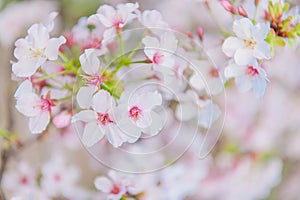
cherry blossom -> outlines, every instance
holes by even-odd
[[[54,100],[50,98],[50,93],[49,93],[45,96],[40,97],[36,94],[31,91],[25,92],[24,94],[25,88],[23,92],[21,88],[19,88],[16,93],[15,95],[17,99],[16,105],[16,109],[21,113],[26,116],[29,117],[29,126],[30,132],[35,134],[43,132],[47,127],[50,121],[50,117],[51,109],[55,104]],[[19,87],[24,88],[27,87],[27,89],[32,87],[28,81],[26,81]]]
[[[143,25],[153,31],[155,31],[155,29],[153,30],[152,28],[168,28],[168,24],[165,22],[163,20],[160,12],[156,10],[146,10],[142,13],[140,21]]]
[[[119,146],[124,142],[128,140],[128,137],[123,133],[121,131],[117,126],[115,121],[115,117],[113,113],[116,108],[115,102],[112,96],[108,92],[104,90],[99,91],[93,95],[91,101],[90,100],[91,106],[90,104],[91,109],[81,111],[73,116],[72,122],[78,121],[82,121],[87,123],[84,129],[82,140],[83,144],[88,147],[92,146],[98,142],[105,136],[110,143],[115,147]],[[84,99],[88,97],[84,96],[77,96],[77,99],[83,98]]]
[[[224,73],[227,78],[235,78],[235,82],[237,86],[240,91],[245,92],[251,90],[252,88],[256,96],[257,97],[262,97],[264,94],[266,89],[267,83],[267,75],[264,69],[255,61],[253,64],[243,65],[238,65],[234,63],[229,64],[225,69]]]
[[[237,37],[232,36],[227,38],[224,42],[222,47],[223,51],[226,55],[230,57],[234,57],[235,62],[240,65],[246,65],[253,61],[255,58],[260,59],[270,59],[271,57],[270,45],[265,41],[265,39],[269,31],[268,24],[260,23],[253,25],[249,18],[243,18],[234,21],[233,26],[233,30]]]
[[[33,75],[37,70],[40,67],[48,60],[56,60],[58,57],[58,50],[60,46],[66,42],[66,40],[62,35],[58,38],[49,38],[49,32],[48,28],[42,24],[34,24],[29,28],[27,37],[23,38],[17,40],[15,44],[16,47],[14,51],[14,55],[19,61],[12,63],[12,70],[15,75],[21,77],[29,77]]]
[[[209,61],[203,60],[195,60],[197,61],[192,61],[192,68],[194,71],[193,75],[191,76],[189,81],[191,86],[196,89],[200,91],[204,89],[205,89],[208,94],[216,95],[222,92],[224,86],[223,85],[222,77],[219,69],[213,66],[212,65]]]
[[[81,68],[84,72],[86,75],[83,76],[88,85],[100,86],[100,85],[105,79],[105,77],[102,77],[99,71],[100,67],[100,62],[98,58],[99,54],[100,55],[99,53],[100,52],[95,49],[86,49],[84,53],[79,57],[79,60],[81,64]],[[103,72],[103,68],[101,71]]]
[[[198,125],[204,128],[210,128],[215,121],[220,117],[221,112],[217,105],[216,105],[211,101],[213,100],[203,98],[203,99],[199,98],[198,94],[192,90],[188,90],[186,93],[180,96],[180,103],[176,108],[176,112],[175,112],[177,119],[181,120],[182,121],[189,121],[195,119],[197,120]]]
[[[107,5],[100,6],[98,10],[97,9],[97,14],[91,16],[91,18],[95,18],[96,17],[102,24],[108,28],[114,27],[117,29],[119,29],[123,27],[137,17],[137,15],[133,12],[139,7],[139,3],[127,3],[125,4],[121,4],[117,5],[116,10],[114,7]]]
[[[107,194],[107,199],[112,200],[117,200],[121,199],[123,195],[125,195],[128,191],[131,195],[135,195],[141,192],[142,192],[142,190],[139,185],[138,185],[134,179],[136,177],[127,175],[121,174],[111,170],[108,173],[109,178],[105,177],[106,176],[97,177],[94,182],[96,188],[101,191]]]
[[[121,130],[133,139],[129,142],[134,142],[140,138],[142,132],[151,135],[156,135],[161,129],[163,125],[161,117],[158,113],[154,111],[154,107],[162,105],[162,96],[157,92],[148,92],[139,94],[136,93],[129,97],[126,97],[124,94],[121,98],[120,103],[117,110],[118,114],[117,114],[117,123]]]
[[[74,191],[75,187],[80,175],[78,169],[74,166],[67,165],[62,155],[55,154],[49,161],[44,164],[42,168],[42,172],[41,187],[44,193],[45,193],[50,197],[56,197],[60,195],[64,195],[66,197],[71,197]]]
[[[173,55],[177,48],[177,40],[173,34],[169,32],[166,32],[161,35],[159,40],[155,37],[150,36],[146,36],[142,41],[145,46],[144,48],[144,52],[147,57],[152,63],[154,67],[154,69],[159,69],[158,65],[159,66],[166,67],[173,67],[174,63],[174,60]]]

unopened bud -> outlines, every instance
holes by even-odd
[[[204,35],[203,30],[203,28],[202,27],[198,27],[197,29],[197,33],[200,40],[202,41],[203,39],[203,33]]]
[[[238,9],[237,7],[239,15],[244,16],[242,17],[247,17],[248,16],[245,10],[242,6],[238,6]]]
[[[257,6],[258,5],[260,0],[255,0],[255,5]]]
[[[192,39],[193,37],[192,33],[189,31],[187,31],[186,34],[188,37]]]
[[[232,14],[236,14],[235,8],[233,7],[232,3],[227,0],[221,0],[221,4],[225,9],[226,10],[232,13]]]

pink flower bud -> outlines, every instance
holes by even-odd
[[[257,6],[258,5],[260,0],[255,0],[255,5]]]
[[[242,17],[247,17],[248,16],[245,10],[242,6],[238,6],[238,9],[237,7],[239,15],[244,16]]]
[[[187,31],[186,34],[188,37],[192,39],[193,37],[192,33],[189,31]]]
[[[204,32],[203,34],[203,28],[202,27],[198,27],[197,30],[198,37],[199,37],[201,41],[203,40],[203,36]]]
[[[225,9],[233,14],[236,14],[235,8],[233,7],[232,3],[227,0],[221,0],[221,4]]]

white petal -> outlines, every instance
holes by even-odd
[[[198,114],[198,124],[203,127],[206,128],[210,128],[213,123],[218,119],[221,114],[221,112],[217,105],[216,105],[211,102],[210,102],[206,107],[202,108],[200,112]]]
[[[52,12],[48,15],[47,22],[44,24],[48,31],[49,32],[51,32],[53,30],[54,26],[54,21],[58,14],[58,12]]]
[[[44,49],[46,46],[49,39],[49,33],[47,29],[44,25],[40,24],[33,24],[28,30],[28,38],[30,42],[31,40],[34,49]]]
[[[162,34],[160,38],[160,48],[163,49],[167,50],[168,52],[172,52],[171,53],[176,51],[178,41],[177,40],[175,36],[175,35],[170,32],[166,32]]]
[[[29,77],[33,75],[39,67],[35,62],[26,60],[19,60],[18,62],[14,63],[13,63],[12,67],[12,71],[16,76],[21,77]]]
[[[96,15],[100,21],[104,26],[109,27],[113,26],[113,17],[114,17],[116,13],[115,9],[111,6],[107,5],[104,5],[98,8],[100,9],[97,10],[97,14]]]
[[[158,39],[154,37],[146,36],[147,37],[143,38],[142,42],[144,45],[145,46],[144,51],[146,55],[149,59],[152,59],[154,54],[155,54],[155,53],[159,48],[159,43]]]
[[[104,135],[103,130],[101,130],[97,123],[94,121],[89,123],[85,126],[84,131],[82,138],[82,141],[85,146],[90,147],[92,146],[102,139]]]
[[[46,47],[45,52],[46,57],[50,60],[56,60],[58,56],[59,47],[66,42],[66,39],[62,36],[58,37],[60,38],[51,38],[48,42]]]
[[[105,193],[109,193],[112,189],[113,187],[113,183],[108,178],[104,177],[97,177],[94,182],[95,187],[99,190]]]
[[[114,100],[110,94],[110,93],[105,90],[99,90],[93,97],[93,101],[92,99],[93,105],[94,110],[98,112],[103,114],[108,112],[110,110],[114,108],[115,104]]]
[[[30,47],[27,40],[26,40],[22,38],[20,39],[18,39],[15,43],[16,48],[15,48],[14,52],[14,56],[18,59],[20,59],[25,56],[29,54],[30,53],[29,51]]]
[[[86,49],[85,51],[79,58],[82,68],[83,71],[88,74],[93,75],[98,71],[100,64],[100,62],[97,56],[97,54],[95,50],[93,49]]]
[[[250,79],[246,76],[239,76],[241,77],[237,77],[235,80],[235,82],[239,90],[239,91],[244,92],[245,92],[251,89],[252,88],[252,84]]]
[[[239,65],[247,65],[251,63],[255,60],[253,54],[253,50],[251,49],[238,49],[235,54],[234,57],[235,62]]]
[[[247,39],[251,39],[253,26],[252,22],[247,18],[241,18],[243,19],[236,20],[234,21],[233,26],[233,30],[234,32],[239,38],[247,40]]]
[[[39,108],[40,98],[34,93],[27,93],[18,98],[16,104],[16,109],[20,112],[26,116],[31,117],[38,115],[41,111],[40,106]]]
[[[133,124],[133,122],[126,116],[125,116],[116,122],[118,127],[122,132],[125,136],[126,140],[130,143],[134,143],[135,142],[140,138],[141,134],[141,130]]]
[[[139,128],[145,128],[151,125],[152,121],[151,116],[149,111],[143,111],[141,115],[139,117],[137,121],[135,122],[136,124]]]
[[[126,141],[122,136],[123,134],[119,128],[114,124],[110,124],[108,128],[108,132],[106,133],[106,137],[109,142],[115,147],[118,147],[122,145],[122,143]]]
[[[245,44],[244,41],[236,37],[228,37],[224,42],[222,46],[222,49],[225,54],[226,55],[230,57],[234,57],[233,56],[235,53],[237,49],[242,48],[246,45]]]
[[[270,27],[263,23],[259,23],[256,25],[255,26],[253,30],[253,36],[256,41],[260,41],[264,40],[267,36],[268,33],[270,29]]]
[[[196,117],[198,110],[197,112],[197,107],[192,103],[180,103],[176,108],[176,112],[175,114],[177,119],[183,121],[187,121],[191,120]]]
[[[204,82],[202,77],[199,75],[195,73],[196,74],[193,74],[190,78],[189,82],[192,87],[198,90],[201,90],[205,88],[205,82]]]
[[[89,122],[94,121],[97,119],[97,113],[91,110],[85,110],[81,111],[73,116],[72,119],[72,123],[76,122],[77,121]]]
[[[143,129],[141,130],[145,133],[149,135],[153,136],[159,133],[160,131],[163,127],[163,121],[160,115],[152,111],[151,110],[151,114],[152,122],[150,126]]]
[[[24,81],[19,85],[19,86],[15,92],[14,97],[18,99],[19,98],[24,94],[28,93],[32,93],[32,84],[28,79]]]
[[[160,106],[162,103],[162,97],[160,93],[156,92],[147,92],[149,93],[144,93],[139,96],[138,97],[137,102],[138,100],[138,105],[142,110],[146,110],[151,109],[155,106]]]
[[[267,84],[266,80],[262,78],[258,77],[256,77],[256,78],[253,82],[253,86],[252,84],[253,90],[257,98],[259,98],[263,96],[265,92]]]
[[[34,134],[43,132],[46,128],[50,121],[50,115],[49,111],[44,111],[40,114],[38,115],[29,119],[29,128],[32,134],[33,132]]]
[[[95,86],[91,86],[87,87],[81,87],[78,92],[76,96],[76,98],[78,105],[82,108],[88,108],[92,106],[92,98],[94,93],[97,89],[97,87]]]
[[[231,64],[225,68],[224,73],[225,77],[229,78],[236,77],[243,75],[245,72],[245,67],[243,66],[239,66],[235,64]]]
[[[267,42],[263,41],[262,42],[256,45],[254,51],[254,57],[258,58],[259,59],[270,59],[271,57],[271,53],[270,46]]]
[[[207,92],[209,94],[216,95],[223,91],[224,87],[222,80],[219,78],[213,78],[213,79],[208,81],[208,85]]]

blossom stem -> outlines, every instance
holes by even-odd
[[[63,54],[63,53],[59,51],[59,55],[62,60],[66,63],[70,60]]]
[[[60,71],[56,73],[50,74],[45,73],[47,72],[43,72],[44,76],[40,78],[37,79],[37,81],[43,81],[47,79],[53,78],[57,76],[62,75],[69,73],[69,71],[67,70],[63,70],[65,71]]]

